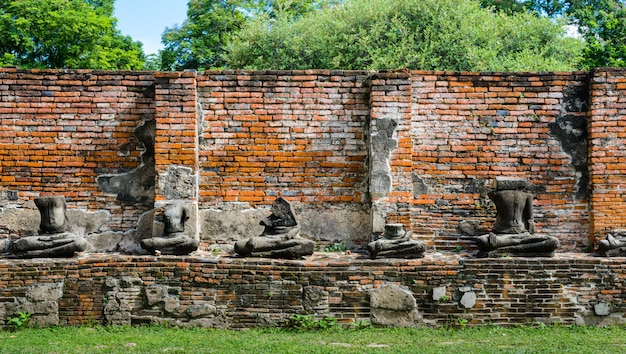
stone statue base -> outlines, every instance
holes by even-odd
[[[315,249],[315,242],[298,236],[300,228],[296,227],[284,235],[271,235],[251,237],[250,239],[239,241],[235,243],[235,252],[243,257],[256,257],[279,258],[294,259],[312,255]]]
[[[379,258],[403,258],[407,259],[412,258],[423,258],[425,251],[425,244],[415,240],[402,241],[379,239],[379,240],[368,243],[367,249],[370,254],[370,258],[374,259]]]
[[[598,244],[598,253],[605,256],[610,257],[621,257],[626,256],[626,231],[622,230],[613,230],[612,233],[608,234],[605,240],[601,240]]]
[[[558,239],[552,236],[532,234],[528,233],[514,234],[497,234],[492,233],[480,236],[475,240],[480,250],[477,256],[481,258],[489,257],[515,256],[520,257],[552,257],[555,249],[560,245]]]
[[[161,237],[157,237],[141,240],[141,246],[145,249],[155,254],[159,253],[165,255],[187,255],[192,252],[196,251],[199,245],[199,241],[193,239],[183,232],[173,233],[173,234]]]
[[[616,248],[604,251],[600,251],[601,253],[601,255],[608,257],[626,257],[626,247],[618,247],[620,248]]]
[[[411,239],[412,231],[406,231],[403,224],[386,224],[384,233],[382,237],[367,244],[367,249],[370,254],[370,258],[374,259],[379,258],[424,258],[425,246],[422,242]]]
[[[235,251],[239,256],[246,257],[256,257],[279,258],[293,259],[305,256],[312,255],[315,249],[315,242],[299,236],[300,230],[290,205],[287,201],[279,197],[272,203],[272,214],[261,221],[260,224],[264,226],[263,234],[236,242],[234,246]]]
[[[83,238],[69,232],[64,232],[55,234],[48,234],[26,237],[14,241],[11,246],[13,254],[17,257],[22,258],[49,257],[73,257],[76,252],[82,252],[86,250],[88,245],[87,241]]]

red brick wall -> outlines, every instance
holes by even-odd
[[[200,139],[200,206],[218,205],[224,202],[246,202],[252,205],[269,204],[280,194],[288,200],[308,204],[335,203],[366,203],[367,153],[364,137],[369,112],[368,89],[364,84],[368,72],[320,71],[268,71],[264,72],[210,72],[198,77],[198,101],[202,109],[203,123]]]
[[[590,114],[593,118],[590,123],[589,132],[589,151],[591,178],[591,194],[590,207],[592,211],[592,235],[595,239],[602,238],[613,229],[626,229],[626,194],[624,190],[626,186],[626,76],[625,70],[609,69],[602,69],[594,72],[591,83],[591,101]]]
[[[254,207],[268,205],[278,194],[299,205],[362,206],[381,202],[387,209],[387,221],[409,223],[417,235],[437,248],[473,247],[473,236],[463,235],[458,228],[462,221],[475,222],[479,232],[489,231],[496,210],[486,197],[484,182],[497,176],[526,177],[530,182],[535,201],[537,231],[559,237],[562,251],[582,250],[591,234],[594,240],[615,228],[626,228],[624,214],[621,128],[624,115],[624,70],[564,73],[459,73],[441,72],[381,73],[338,71],[286,71],[177,73],[116,72],[1,69],[0,78],[0,189],[18,192],[20,205],[43,193],[65,194],[70,208],[111,211],[112,217],[105,228],[125,230],[134,227],[140,214],[154,207],[154,203],[137,204],[117,201],[114,195],[101,192],[95,180],[98,175],[125,173],[140,164],[142,147],[132,132],[145,121],[157,117],[155,144],[157,180],[169,166],[186,166],[199,175],[198,202],[200,209],[217,208],[228,202],[242,202]],[[381,199],[369,197],[369,139],[376,121],[392,114],[399,124],[394,134],[399,146],[391,153],[392,191]],[[562,133],[579,129],[578,123],[589,124],[589,161]],[[166,200],[157,183],[157,200]]]
[[[588,243],[589,226],[588,197],[584,191],[577,195],[581,175],[572,164],[570,155],[557,136],[551,131],[550,124],[558,120],[586,119],[587,113],[582,93],[586,92],[588,73],[489,73],[413,72],[413,100],[412,123],[413,151],[413,172],[428,188],[413,199],[413,230],[430,237],[437,247],[442,248],[470,245],[473,238],[459,236],[458,224],[462,221],[474,221],[479,223],[479,231],[488,232],[494,219],[495,209],[486,196],[489,189],[482,187],[487,180],[501,176],[525,178],[532,184],[537,232],[559,237],[562,251],[581,251]]]
[[[132,227],[140,214],[152,208],[151,204],[126,204],[117,202],[115,196],[104,194],[98,187],[95,177],[105,174],[115,174],[133,169],[140,164],[142,148],[133,135],[133,129],[154,116],[154,80],[151,72],[102,72],[98,71],[20,70],[3,68],[0,73],[0,189],[17,191],[21,204],[48,192],[66,196],[69,207],[111,211],[112,217],[108,227],[115,229]]]
[[[168,166],[189,167],[193,173],[197,173],[198,158],[197,139],[196,88],[196,74],[191,72],[182,73],[154,73],[156,80],[155,99],[156,103],[155,160],[157,176],[166,172]],[[160,200],[164,199],[163,191],[159,191],[159,182],[157,188],[155,199]]]

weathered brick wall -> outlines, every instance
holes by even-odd
[[[463,236],[458,228],[460,221],[476,222],[478,233],[488,233],[495,215],[495,208],[486,195],[490,188],[484,186],[487,181],[496,177],[520,177],[529,180],[534,197],[535,219],[538,232],[558,237],[563,251],[580,251],[587,245],[589,232],[587,140],[586,135],[588,99],[588,73],[490,73],[412,72],[413,94],[412,128],[413,146],[413,202],[412,215],[413,229],[441,249],[463,246],[471,247],[472,237]]]
[[[269,204],[280,194],[292,201],[312,204],[327,203],[365,203],[366,165],[367,152],[364,137],[369,109],[367,102],[368,89],[363,83],[367,77],[366,72],[342,72],[315,71],[309,72],[210,72],[198,78],[198,101],[204,114],[200,147],[201,181],[201,204],[209,206],[225,202],[244,202],[254,204]]]
[[[65,195],[71,208],[79,208],[89,210],[105,210],[112,213],[108,228],[115,229],[132,227],[141,213],[152,208],[152,201],[144,203],[125,203],[117,201],[115,195],[104,193],[98,186],[96,178],[102,175],[128,172],[140,164],[143,147],[133,135],[133,130],[154,116],[154,80],[151,72],[106,72],[82,70],[74,71],[48,70],[22,70],[2,68],[0,74],[0,189],[14,192],[17,199],[11,202],[19,206],[42,194],[49,193]]]
[[[589,134],[589,156],[591,180],[591,194],[590,207],[593,212],[592,223],[593,238],[597,239],[603,237],[613,229],[626,229],[626,195],[623,190],[626,182],[626,140],[626,74],[625,70],[609,69],[595,71],[591,83],[591,98]]]
[[[460,325],[459,319],[466,319],[469,326],[531,324],[535,322],[590,325],[624,323],[626,289],[624,269],[620,259],[612,259],[563,256],[556,259],[503,258],[495,259],[471,259],[455,256],[440,256],[414,260],[369,260],[350,257],[301,261],[192,257],[100,256],[83,259],[43,260],[36,263],[25,260],[0,260],[0,314],[0,325],[21,310],[30,309],[34,320],[52,324],[74,325],[92,323],[138,324],[151,323],[236,328],[255,326],[282,326],[291,315],[308,313],[321,317],[329,315],[345,323],[362,320],[371,321],[373,312],[371,290],[390,284],[406,289],[415,300],[418,316],[412,324],[435,326]],[[466,293],[474,297],[476,301],[461,301]],[[47,295],[42,297],[42,289],[48,289]],[[605,311],[599,311],[596,306],[604,307]]]
[[[243,71],[164,73],[1,69],[0,74],[0,203],[22,206],[39,195],[51,192],[67,196],[69,208],[111,213],[102,230],[132,230],[143,213],[173,200],[184,200],[198,207],[196,223],[203,240],[227,242],[259,233],[258,220],[268,215],[268,205],[280,194],[293,204],[306,236],[326,241],[350,239],[362,244],[386,222],[405,222],[420,238],[438,249],[473,248],[473,237],[458,230],[463,221],[479,233],[488,232],[496,210],[486,196],[485,182],[497,176],[527,177],[534,195],[537,231],[559,237],[562,251],[579,251],[614,228],[625,228],[621,145],[624,110],[624,70],[611,69],[568,73],[496,73],[312,71]],[[125,190],[115,192],[98,185],[98,177],[115,176],[109,184]],[[150,149],[149,163],[139,174],[128,173],[142,164],[142,153]],[[142,126],[150,141],[147,148],[134,133]],[[375,145],[382,142],[384,152],[379,154]]]
[[[370,142],[370,195],[372,207],[373,232],[383,232],[385,223],[402,223],[408,226],[412,224],[410,210],[412,198],[412,157],[413,143],[411,125],[412,90],[410,74],[402,72],[388,72],[372,75],[370,84],[371,131]],[[390,178],[391,184],[387,186],[386,178]]]
[[[252,209],[270,204],[278,196],[282,196],[291,202],[297,212],[305,233],[317,239],[338,240],[347,238],[363,240],[369,238],[367,192],[368,179],[366,135],[369,113],[368,96],[369,90],[364,82],[368,76],[367,72],[321,71],[290,71],[240,72],[208,72],[198,77],[198,101],[202,122],[199,147],[199,165],[200,171],[199,202],[201,209]],[[261,232],[241,225],[256,225],[261,218],[252,218],[249,222],[237,212],[231,222],[223,213],[213,214],[207,217],[217,219],[220,225],[208,225],[203,229],[211,229],[215,233],[230,232],[223,237],[248,237]],[[266,211],[255,215],[264,217],[270,214]]]

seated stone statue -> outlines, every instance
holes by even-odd
[[[242,240],[235,243],[235,252],[243,257],[254,257],[285,258],[292,259],[313,254],[315,246],[314,242],[299,236],[300,228],[297,224],[293,212],[289,203],[282,198],[277,198],[272,205],[272,214],[259,223],[266,227],[261,235],[246,240]]]
[[[384,233],[382,237],[374,241],[370,242],[367,246],[371,259],[380,258],[420,258],[424,257],[425,245],[421,242],[411,239],[411,231],[406,231],[403,224],[386,224]]]
[[[41,218],[39,235],[21,238],[13,242],[12,247],[12,253],[21,258],[46,257],[73,257],[75,252],[83,252],[87,247],[87,241],[82,237],[67,231],[68,227],[66,215],[66,204],[64,196],[54,196],[50,197],[42,197],[35,199],[35,203],[40,213]]]
[[[496,206],[496,219],[491,233],[480,236],[476,239],[477,244],[480,249],[479,257],[502,254],[509,254],[521,256],[552,256],[553,252],[560,244],[556,237],[535,234],[533,215],[532,194],[522,191],[526,186],[526,181],[522,179],[502,179],[496,179],[496,190],[489,193],[489,198],[493,200]]]
[[[607,256],[626,256],[626,230],[613,230],[607,236],[605,240],[601,240],[598,244],[597,250]]]
[[[141,242],[141,246],[157,255],[161,254],[168,255],[186,255],[198,249],[199,241],[189,236],[185,231],[185,223],[189,218],[189,210],[181,203],[173,203],[165,206],[163,215],[164,223],[164,232],[163,236],[144,239]]]

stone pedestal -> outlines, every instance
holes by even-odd
[[[234,247],[237,254],[243,257],[253,257],[284,258],[293,259],[313,254],[315,247],[315,242],[299,236],[300,230],[290,205],[287,201],[281,198],[277,198],[272,205],[272,214],[259,223],[265,227],[264,231],[261,235],[237,242]]]

